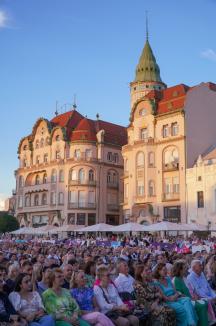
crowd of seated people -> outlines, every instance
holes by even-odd
[[[89,325],[102,326],[143,326],[204,326],[213,325],[216,321],[216,294],[215,290],[216,278],[216,254],[214,250],[210,252],[180,254],[173,251],[167,252],[132,246],[115,248],[95,246],[81,247],[68,246],[64,244],[53,245],[45,244],[15,244],[1,242],[0,247],[0,307],[0,325],[29,326],[85,326]]]

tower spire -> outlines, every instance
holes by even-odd
[[[148,23],[148,12],[146,9],[146,41],[148,41],[149,37]]]

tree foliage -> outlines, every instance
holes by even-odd
[[[10,215],[6,212],[1,212],[0,215],[0,233],[10,232],[15,230],[19,228],[19,223],[15,217],[11,215]]]

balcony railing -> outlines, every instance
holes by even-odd
[[[119,205],[117,204],[107,204],[107,210],[110,211],[118,211],[119,209]]]
[[[179,163],[175,162],[171,163],[165,164],[163,166],[163,171],[172,171],[179,170]]]
[[[110,188],[118,189],[119,187],[119,186],[118,182],[107,182],[107,187]]]
[[[96,203],[80,202],[76,203],[78,202],[74,203],[68,203],[68,209],[96,209]]]
[[[91,186],[96,186],[96,181],[94,180],[70,180],[69,183],[69,185],[73,185],[71,186],[76,185]]]
[[[162,199],[163,201],[167,201],[172,200],[170,201],[175,200],[179,200],[180,198],[180,194],[178,193],[163,193]]]

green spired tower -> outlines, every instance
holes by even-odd
[[[152,90],[161,90],[166,88],[166,84],[161,80],[160,73],[160,69],[157,63],[151,47],[149,42],[148,27],[148,21],[146,17],[146,42],[140,57],[139,62],[136,68],[135,78],[133,82],[130,83],[131,99],[131,108],[133,107],[134,103],[145,95]]]

